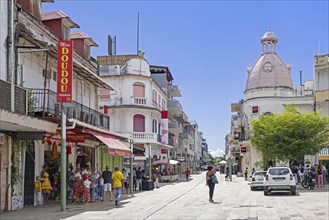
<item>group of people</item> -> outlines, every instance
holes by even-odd
[[[297,166],[292,167],[292,171],[296,179],[296,183],[298,180],[298,176],[301,183],[302,180],[303,181],[305,175],[311,175],[315,176],[315,179],[317,187],[324,187],[325,185],[326,179],[328,176],[328,171],[326,167],[320,164],[320,165],[316,166],[318,167],[312,166],[310,168],[308,164],[306,167],[302,166],[300,168]]]
[[[73,184],[73,188],[72,185],[72,175],[70,176],[69,181],[69,189],[73,189],[72,194],[73,204],[78,203],[82,203],[87,205],[91,202],[98,200],[104,201],[106,193],[109,192],[109,197],[111,202],[113,199],[113,193],[115,198],[115,205],[118,206],[120,202],[121,196],[124,190],[128,188],[127,183],[127,173],[125,169],[122,169],[122,173],[117,166],[114,168],[114,172],[110,171],[109,166],[106,166],[106,170],[101,173],[101,174],[97,171],[92,172],[84,171],[80,173],[78,169],[74,175]]]

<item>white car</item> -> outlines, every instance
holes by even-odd
[[[251,180],[250,187],[252,191],[258,188],[263,188],[263,184],[264,178],[266,174],[266,171],[255,171],[251,178]]]
[[[269,168],[265,176],[263,184],[264,188],[264,195],[267,195],[273,191],[290,191],[292,195],[296,195],[296,182],[292,173],[291,169],[288,167],[272,167],[270,168]]]

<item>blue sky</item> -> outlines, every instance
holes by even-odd
[[[89,35],[100,47],[92,49],[92,56],[107,55],[107,35],[115,35],[117,39],[117,54],[136,54],[137,46],[136,34],[137,26],[137,13],[140,12],[140,49],[145,52],[145,57],[151,65],[161,65],[169,67],[174,79],[174,84],[178,85],[184,95],[179,99],[190,120],[196,120],[208,143],[210,150],[218,155],[224,148],[225,142],[224,138],[230,131],[230,104],[244,98],[243,92],[247,78],[247,65],[253,66],[261,52],[260,39],[269,28],[279,37],[277,52],[284,62],[292,64],[292,77],[294,84],[299,84],[299,71],[303,70],[303,80],[313,80],[313,55],[328,54],[328,12],[329,8],[328,1],[124,1],[70,0],[55,0],[55,3],[43,3],[43,12],[61,10],[81,27],[70,31],[74,32],[81,31]]]

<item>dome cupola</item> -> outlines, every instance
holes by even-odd
[[[252,68],[248,68],[248,79],[246,85],[245,91],[262,88],[273,88],[277,89],[279,87],[287,89],[293,89],[292,79],[290,75],[291,67],[290,65],[286,65],[276,53],[276,47],[278,39],[272,31],[267,31],[261,39],[262,47],[262,53]]]

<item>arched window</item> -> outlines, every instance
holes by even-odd
[[[273,114],[270,112],[265,112],[264,115],[265,115],[269,116]]]
[[[145,97],[145,85],[143,83],[137,82],[133,84],[133,96],[136,97]]]
[[[160,108],[161,104],[161,96],[159,94],[158,99],[158,105]]]
[[[133,131],[136,132],[145,132],[145,116],[140,114],[136,114],[135,116],[134,114],[133,121]]]

